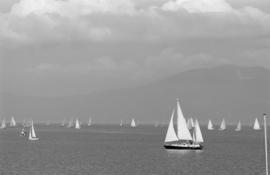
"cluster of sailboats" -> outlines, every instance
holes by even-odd
[[[253,130],[261,130],[261,128],[259,122],[257,118],[256,117],[253,125]],[[217,129],[221,131],[223,130],[226,130],[226,124],[225,119],[222,119],[222,121],[219,128]],[[207,129],[210,130],[215,130],[214,125],[213,125],[211,120],[208,121]],[[240,120],[237,124],[236,129],[235,127],[235,131],[241,131],[242,127],[241,121]]]

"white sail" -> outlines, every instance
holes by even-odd
[[[256,117],[253,127],[254,130],[260,130],[260,128],[261,130],[260,125],[257,118]]]
[[[180,105],[179,100],[177,100],[177,135],[180,141],[181,140],[192,140],[192,139],[191,135],[187,126],[186,119],[185,119],[182,111]]]
[[[123,124],[123,120],[120,121],[120,125],[122,128]]]
[[[189,118],[187,122],[187,125],[188,129],[192,129],[194,126],[194,122],[192,118]]]
[[[33,122],[32,120],[31,125],[31,126],[29,130],[29,135],[28,139],[31,140],[38,140],[39,139],[36,135]]]
[[[66,122],[66,118],[65,117],[61,124],[61,126],[65,126]]]
[[[67,126],[67,128],[71,128],[73,125],[73,118],[71,118]]]
[[[208,130],[214,130],[213,124],[212,124],[211,120],[209,120],[208,124],[208,128],[207,126]]]
[[[196,118],[195,123],[195,128],[194,126],[195,135],[195,141],[196,143],[200,143],[204,142],[203,138],[199,124],[198,120]]]
[[[240,131],[241,129],[241,122],[239,121],[235,130],[236,131]]]
[[[170,142],[177,141],[179,140],[175,132],[173,121],[174,114],[174,110],[173,110],[170,121],[167,131],[166,137],[165,138],[165,142]]]
[[[225,130],[226,128],[226,124],[224,119],[223,117],[219,130]]]
[[[136,124],[134,118],[132,118],[131,125],[131,127],[136,127]]]
[[[89,117],[88,126],[91,126],[92,124],[92,119],[90,118]]]
[[[80,124],[78,119],[76,119],[75,124],[75,129],[80,129]]]
[[[10,123],[10,127],[15,127],[16,126],[16,122],[13,116],[12,115]]]
[[[2,129],[6,128],[6,126],[5,117],[2,121],[0,129]]]

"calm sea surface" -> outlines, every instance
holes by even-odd
[[[170,174],[174,175],[209,175],[213,174],[218,175],[258,175],[265,174],[263,130],[259,131],[254,131],[247,127],[240,132],[233,131],[234,128],[229,128],[225,131],[207,131],[202,125],[202,131],[205,141],[204,146],[206,147],[201,151],[169,151],[164,149],[162,145],[166,133],[167,127],[140,126],[136,128],[113,126],[93,126],[89,127],[85,126],[78,130],[56,126],[40,126],[36,125],[35,129],[40,140],[36,142],[32,142],[19,135],[20,128],[9,128],[6,130],[0,130],[0,169],[1,175],[17,174],[22,175],[93,175],[166,175]]]

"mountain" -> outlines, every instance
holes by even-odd
[[[18,96],[10,94],[1,94],[0,108],[1,112],[0,115],[7,117],[13,115],[19,119],[28,118],[32,118],[39,121],[45,121],[50,120],[60,122],[63,118],[78,117],[86,121],[90,116],[95,122],[118,123],[122,119],[127,122],[134,118],[143,122],[153,123],[155,121],[168,122],[172,110],[175,106],[177,97],[179,97],[182,108],[186,117],[197,117],[199,121],[204,122],[211,118],[214,122],[220,122],[223,116],[228,122],[235,122],[240,119],[245,123],[252,123],[255,117],[260,117],[262,113],[270,113],[270,71],[261,67],[243,67],[231,65],[227,65],[211,68],[204,68],[191,70],[177,74],[162,80],[140,87],[112,90],[91,94],[61,97],[34,97]]]

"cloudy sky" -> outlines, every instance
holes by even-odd
[[[88,93],[93,91],[114,88],[136,86],[160,79],[170,75],[190,69],[225,64],[232,64],[252,66],[262,66],[270,69],[270,0],[153,0],[0,0],[0,91],[8,92],[23,95],[60,95]]]

